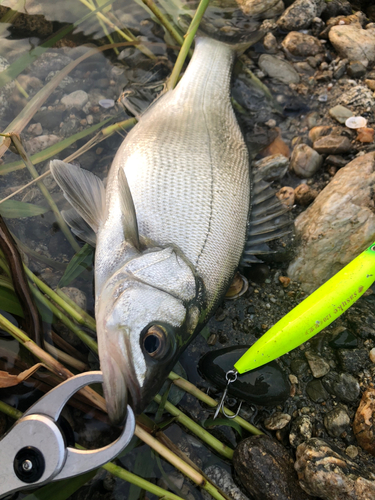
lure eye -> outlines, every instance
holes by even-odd
[[[143,340],[143,346],[144,350],[148,353],[148,355],[155,359],[160,359],[167,352],[169,345],[167,334],[165,329],[159,325],[153,325],[148,328],[144,335]]]

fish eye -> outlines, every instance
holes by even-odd
[[[159,359],[164,356],[169,349],[169,344],[167,332],[162,326],[158,325],[153,325],[148,327],[144,334],[142,341],[143,345],[143,349],[148,353],[148,355],[155,359]]]

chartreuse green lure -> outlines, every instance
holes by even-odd
[[[236,373],[241,374],[259,367],[292,350],[308,340],[330,324],[350,307],[355,301],[359,299],[375,280],[375,242],[345,267],[303,301],[278,322],[259,339],[237,362],[234,366]]]

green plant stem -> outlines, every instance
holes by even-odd
[[[79,244],[77,243],[60,213],[57,206],[53,200],[48,190],[42,181],[38,181],[37,184],[50,206],[56,218],[56,221],[73,248],[76,252],[80,250]],[[23,160],[31,175],[35,180],[39,175],[34,166],[23,147],[21,142],[18,136],[14,134],[11,134],[11,138]]]
[[[16,420],[22,417],[23,413],[15,408],[1,401],[0,402],[0,412],[1,412],[12,418]]]
[[[180,34],[174,27],[170,22],[167,17],[163,14],[152,0],[141,0],[152,12],[165,28],[177,42],[178,44],[182,46],[184,42],[184,38]]]
[[[96,327],[95,320],[92,318],[80,308],[60,290],[64,297],[59,296],[59,294],[54,291],[34,274],[25,264],[24,268],[27,275],[38,287],[41,291],[47,295],[63,309],[67,313],[76,321],[80,324],[84,325],[95,331]]]
[[[218,402],[206,394],[191,383],[174,372],[170,372],[169,376],[168,378],[173,381],[174,384],[186,392],[192,395],[204,403],[211,407],[217,408]],[[262,432],[241,417],[237,416],[232,420],[239,424],[243,428],[249,432],[255,435],[259,435],[263,434]],[[235,413],[225,407],[225,412],[230,415],[234,415]]]
[[[205,11],[208,5],[210,0],[201,0],[196,11],[192,21],[185,36],[185,39],[178,56],[171,75],[168,80],[167,87],[168,90],[172,90],[176,85],[181,71],[184,63],[188,54],[195,35]]]
[[[175,416],[178,421],[192,432],[203,441],[205,442],[223,456],[231,460],[233,456],[233,450],[229,447],[224,444],[195,422],[176,407],[168,401],[165,404],[165,410],[169,412],[171,415]],[[162,397],[158,395],[154,397],[154,401],[159,404],[160,404]]]
[[[159,487],[148,481],[110,462],[103,466],[103,468],[115,476],[139,487],[159,497],[161,497],[165,500],[183,500],[182,498],[164,489]]]
[[[137,41],[136,37],[128,30],[121,30],[111,21],[105,15],[98,11],[97,16],[99,18],[113,30],[117,32],[121,37],[130,42]],[[156,59],[156,57],[148,48],[141,44],[137,44],[137,48],[147,56],[152,59]],[[80,0],[81,3],[91,10],[96,10],[87,0]]]
[[[96,322],[94,318],[81,308],[71,299],[59,288],[57,288],[56,293],[65,303],[63,307],[67,305],[76,311],[77,316],[71,315],[76,321],[81,322],[75,317],[80,317],[82,320],[81,324],[83,324],[95,332],[96,330]],[[66,309],[64,310],[70,314],[70,312]]]
[[[84,343],[94,352],[97,354],[98,352],[98,347],[96,341],[93,339],[86,333],[82,330],[66,316],[53,304],[48,300],[46,298],[36,287],[32,286],[31,289],[35,297],[45,306],[66,326]]]

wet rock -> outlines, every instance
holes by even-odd
[[[341,369],[345,371],[355,374],[357,374],[359,369],[363,369],[368,363],[368,353],[366,349],[339,349],[337,352],[337,356]]]
[[[305,57],[314,56],[323,51],[322,45],[318,39],[310,35],[305,34],[297,31],[292,31],[286,36],[282,42],[282,47],[288,52],[294,56],[301,57]]]
[[[311,351],[306,351],[305,356],[307,360],[312,373],[315,378],[320,378],[327,374],[328,373],[330,369],[330,365],[322,358],[313,352]]]
[[[328,344],[335,349],[344,348],[356,348],[358,344],[357,337],[347,329],[342,326],[336,328],[332,333],[333,339]]]
[[[356,378],[352,375],[344,372],[339,374],[335,372],[329,372],[322,380],[324,386],[330,393],[335,395],[339,401],[346,403],[354,402],[358,399],[360,392],[360,387],[358,382]]]
[[[335,67],[333,74],[333,78],[337,80],[339,80],[346,72],[347,64],[347,60],[340,60]]]
[[[306,62],[298,62],[293,64],[298,73],[300,74],[304,74],[309,76],[313,76],[315,74],[315,70]]]
[[[288,207],[292,207],[294,204],[295,199],[294,190],[292,187],[286,187],[288,186],[281,188],[276,194],[277,197],[283,204],[284,205]]]
[[[311,204],[314,200],[317,197],[318,193],[316,190],[312,189],[306,184],[302,183],[304,184],[301,184],[295,188],[294,193],[295,200],[297,204],[303,206],[307,206]]]
[[[350,421],[349,415],[348,415],[346,410],[342,406],[338,406],[324,415],[324,425],[329,435],[333,437],[338,437],[349,427]]]
[[[287,377],[276,362],[272,362],[245,374],[239,376],[235,382],[231,383],[228,390],[228,394],[251,403],[267,406],[277,404],[283,402],[289,397],[290,389],[290,385]],[[207,379],[220,388],[224,389],[226,385],[226,380],[225,375],[234,365],[238,360],[247,350],[249,346],[234,346],[206,353],[200,360],[198,366],[199,370],[203,377]]]
[[[62,126],[60,128],[60,132],[63,137],[69,137],[74,134],[77,130],[79,125],[79,120],[75,117],[71,117],[63,122]]]
[[[265,36],[263,40],[263,44],[266,50],[273,53],[277,52],[278,46],[277,40],[275,36],[270,32],[268,32]]]
[[[279,281],[283,287],[283,288],[287,288],[290,284],[291,281],[289,277],[283,276],[279,276]]]
[[[370,143],[374,142],[375,130],[371,128],[364,127],[362,128],[357,129],[357,141],[361,142],[362,143]]]
[[[344,136],[327,135],[319,139],[313,143],[314,150],[321,154],[339,154],[348,153],[352,148],[351,142],[348,137]]]
[[[35,115],[34,119],[41,124],[44,129],[50,131],[55,129],[59,127],[63,119],[63,109],[45,109],[40,111]]]
[[[370,472],[365,466],[362,467],[351,461],[345,454],[335,447],[323,440],[318,438],[312,438],[298,447],[296,454],[297,459],[295,465],[301,487],[310,495],[314,495],[325,500],[366,500],[375,497],[375,475]]]
[[[335,49],[341,57],[349,59],[349,61],[358,61],[366,67],[375,62],[375,29],[364,30],[355,24],[349,25],[336,25],[332,27],[329,32],[329,39]]]
[[[290,422],[291,418],[292,417],[288,414],[283,413],[279,412],[275,412],[274,414],[264,420],[264,424],[267,430],[276,430],[283,429]]]
[[[270,182],[281,179],[286,173],[288,169],[289,165],[289,161],[283,154],[277,154],[268,156],[254,163],[254,167],[257,172],[261,173],[263,179]]]
[[[78,110],[81,110],[85,105],[88,101],[88,95],[85,91],[81,90],[77,90],[65,96],[61,99],[61,103],[65,105],[68,109],[74,108]]]
[[[375,91],[375,80],[373,79],[366,79],[365,82],[369,89],[373,91]]]
[[[28,131],[31,135],[36,136],[41,135],[43,131],[42,126],[40,123],[34,123],[29,126]]]
[[[307,440],[311,438],[312,434],[312,424],[310,418],[306,415],[301,415],[295,419],[292,423],[291,430],[289,436],[289,441],[292,447],[296,448],[302,443]]]
[[[313,176],[319,169],[322,165],[323,159],[320,155],[309,146],[305,144],[299,144],[293,150],[290,163],[290,167],[293,172],[298,176],[302,178],[309,178]]]
[[[229,472],[222,468],[217,465],[211,465],[204,470],[204,472],[210,480],[232,499],[235,500],[248,500],[248,497],[246,497],[234,482],[232,477]],[[207,500],[211,499],[211,495],[206,495]]]
[[[260,436],[253,436],[242,441],[235,450],[233,460],[234,467],[242,483],[254,500],[307,500],[307,496],[301,489],[298,483],[293,466],[293,462],[291,458],[284,447],[276,441],[267,436],[264,435]]]
[[[352,14],[352,8],[348,0],[330,0],[330,2],[327,2],[324,10],[322,14],[322,17],[325,21],[331,18],[336,17],[340,15],[344,15],[344,16]]]
[[[60,53],[52,52],[46,52],[41,54],[31,67],[31,71],[33,76],[43,80],[46,78],[51,71],[59,71],[68,65],[73,60],[67,56]]]
[[[292,64],[275,56],[268,54],[262,54],[259,59],[258,64],[261,70],[269,76],[283,83],[288,84],[293,83],[297,84],[300,82],[300,78],[297,72],[294,68]]]
[[[307,373],[309,368],[306,360],[297,358],[298,359],[293,359],[291,363],[291,369],[294,374],[298,377],[303,377]]]
[[[375,363],[375,348],[372,348],[369,353],[369,356],[372,363]]]
[[[309,28],[313,19],[321,14],[324,4],[321,0],[297,0],[289,6],[277,22],[278,26],[283,30],[290,31],[299,30]]]
[[[252,266],[247,269],[246,276],[248,279],[254,282],[259,284],[264,283],[267,278],[269,277],[270,273],[270,269],[268,265],[264,264],[253,264]]]
[[[236,0],[241,9],[246,15],[253,16],[264,13],[269,10],[275,7],[281,0]]]
[[[375,426],[374,428],[375,420],[375,389],[371,387],[363,393],[361,401],[356,413],[353,424],[353,430],[356,438],[360,446],[370,454],[375,455]]]
[[[25,142],[26,149],[30,155],[32,155],[45,149],[61,141],[61,137],[52,134],[50,135],[41,135],[30,140]]]
[[[312,128],[309,132],[309,138],[312,143],[323,137],[328,135],[332,132],[333,128],[333,127],[323,125],[325,126],[316,126]]]
[[[316,379],[311,381],[306,385],[306,391],[311,400],[317,403],[322,403],[320,402],[326,401],[329,395],[325,389],[320,379]]]
[[[335,167],[338,169],[338,168],[342,168],[346,166],[348,164],[348,160],[344,159],[342,156],[336,155],[328,155],[325,161],[326,163]]]
[[[373,212],[373,191],[375,187],[375,162],[374,153],[369,153],[354,160],[337,172],[333,179],[317,197],[312,205],[296,219],[295,224],[297,236],[301,238],[302,243],[297,252],[297,256],[288,268],[288,274],[292,280],[301,282],[304,290],[310,292],[326,281],[371,244],[375,233],[375,216]]]
[[[370,108],[375,106],[375,100],[373,94],[367,86],[358,85],[343,93],[340,99],[341,104],[364,108]],[[375,42],[375,35],[374,40]]]
[[[357,61],[352,61],[347,67],[347,73],[350,77],[355,78],[360,78],[366,74],[366,68],[361,62]]]
[[[349,445],[346,449],[345,452],[349,457],[353,459],[357,457],[359,452],[357,447],[353,445]]]
[[[86,296],[84,292],[77,288],[73,287],[63,287],[62,286],[61,291],[66,295],[81,308],[81,309],[86,310],[87,302]]]
[[[353,116],[353,112],[349,109],[341,105],[337,105],[329,110],[329,112],[330,116],[340,123],[345,125],[346,120],[352,116]]]

